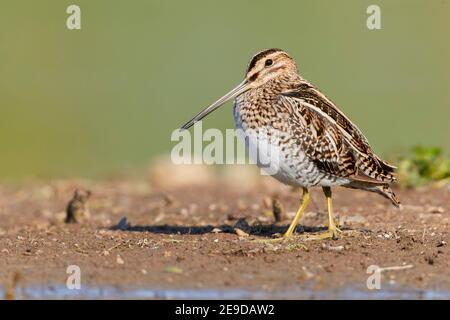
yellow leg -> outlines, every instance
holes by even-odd
[[[302,215],[304,211],[305,210],[310,198],[310,196],[309,192],[307,188],[303,188],[303,195],[301,204],[295,216],[288,229],[283,236],[283,238],[287,238],[291,236],[294,232]]]
[[[309,235],[305,235],[305,240],[321,240],[333,238],[331,239],[338,239],[338,234],[342,232],[341,231],[336,225],[336,223],[332,208],[332,195],[331,188],[329,187],[323,187],[323,191],[326,197],[327,201],[328,216],[329,222],[328,231],[324,233]]]
[[[331,188],[329,187],[323,187],[323,191],[326,197],[327,201],[327,205],[329,222],[328,232],[333,239],[336,239],[338,235],[341,231],[336,225],[335,219],[332,207],[332,195]]]

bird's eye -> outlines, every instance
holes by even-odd
[[[272,59],[268,59],[266,60],[265,61],[265,66],[271,66],[273,64],[273,60]]]

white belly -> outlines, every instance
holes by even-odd
[[[319,186],[331,186],[346,183],[348,179],[337,179],[326,173],[320,171],[317,167],[300,148],[300,146],[294,144],[282,133],[277,131],[270,127],[264,127],[257,130],[250,129],[243,123],[234,109],[234,117],[236,125],[241,137],[245,141],[245,145],[248,151],[250,160],[262,169],[263,174],[272,176],[281,182],[288,185],[304,187]]]

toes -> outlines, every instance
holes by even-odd
[[[338,239],[341,234],[342,234],[342,230],[338,229],[340,228],[335,227],[334,229],[329,230],[330,234],[332,235],[332,239],[334,240]]]

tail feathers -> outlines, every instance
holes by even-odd
[[[365,157],[359,157],[356,166],[358,169],[358,174],[366,176],[366,177],[386,183],[392,182],[396,182],[396,178],[393,174],[396,168],[392,166],[381,160],[375,156],[371,157],[370,155]]]
[[[393,173],[397,171],[397,167],[377,157],[378,162],[380,163],[383,168],[384,169],[388,172]]]
[[[343,186],[348,188],[359,189],[371,192],[377,193],[390,200],[395,207],[400,207],[400,200],[388,185],[384,183],[380,183],[368,181],[358,180],[354,180],[349,183]]]

